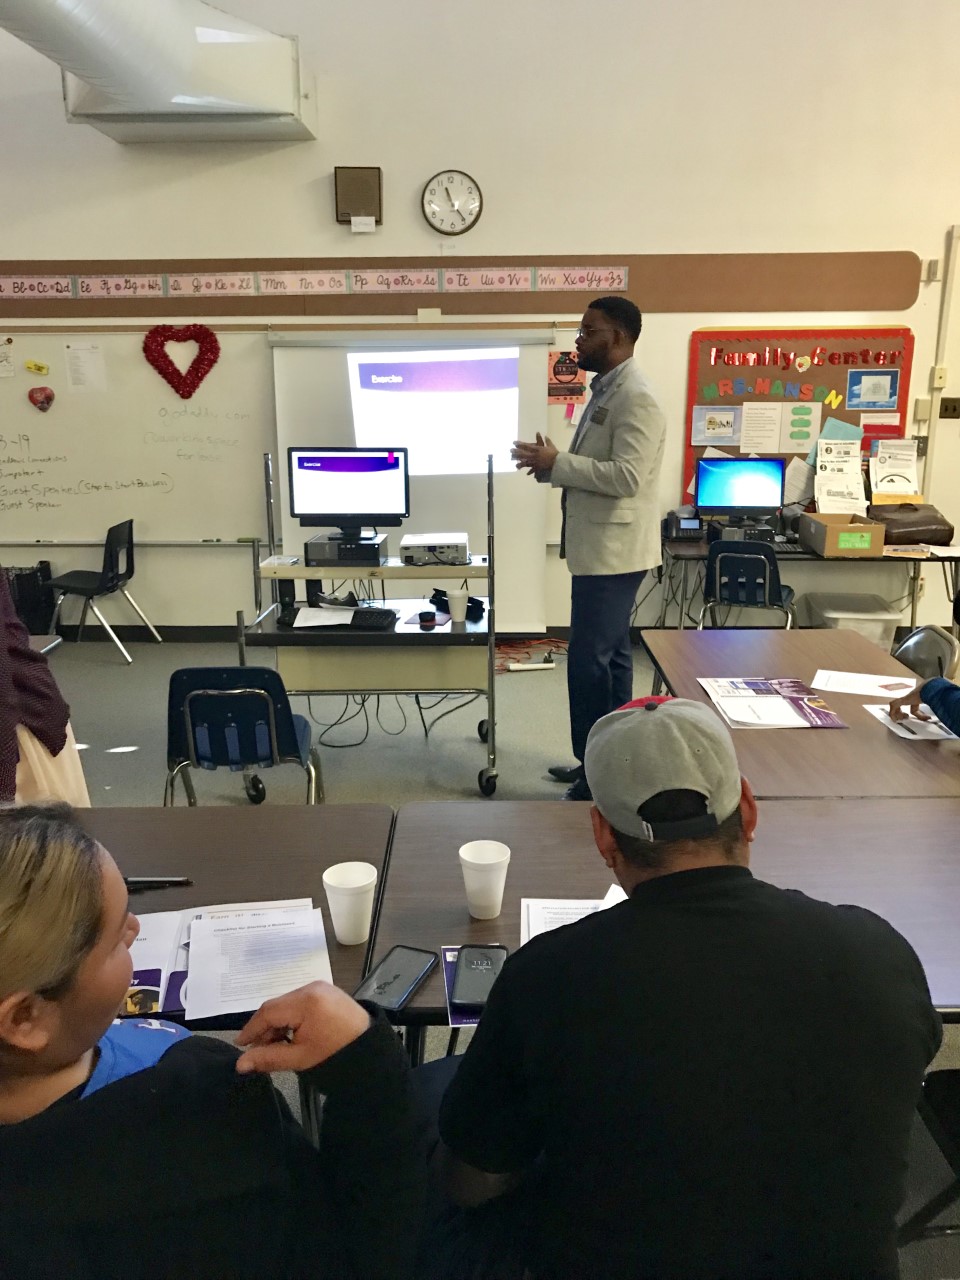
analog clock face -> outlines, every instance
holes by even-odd
[[[422,212],[427,223],[440,234],[452,236],[462,234],[476,224],[482,211],[482,196],[478,183],[469,175],[459,170],[452,169],[439,172],[426,183],[422,196]]]

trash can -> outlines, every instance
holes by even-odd
[[[896,628],[900,624],[901,614],[893,609],[881,596],[871,594],[808,593],[800,599],[806,603],[812,622],[817,626],[854,630],[886,651],[891,649],[894,641]]]

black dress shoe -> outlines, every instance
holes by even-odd
[[[580,776],[564,793],[562,799],[566,801],[590,801],[593,799],[591,790],[584,776]]]
[[[547,772],[554,780],[566,784],[574,783],[583,776],[583,766],[578,763],[573,765],[565,766],[560,765],[548,767]]]

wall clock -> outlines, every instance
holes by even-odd
[[[441,234],[451,236],[460,235],[472,228],[480,218],[483,205],[481,190],[475,179],[465,172],[454,169],[446,169],[436,174],[427,181],[422,192],[422,213],[429,226]]]

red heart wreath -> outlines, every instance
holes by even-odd
[[[220,345],[214,331],[205,325],[191,324],[182,327],[163,325],[156,326],[147,333],[143,342],[143,349],[146,359],[169,384],[182,399],[189,399],[216,363],[220,354]],[[180,371],[167,354],[165,347],[168,342],[197,342],[198,352],[185,373]]]

